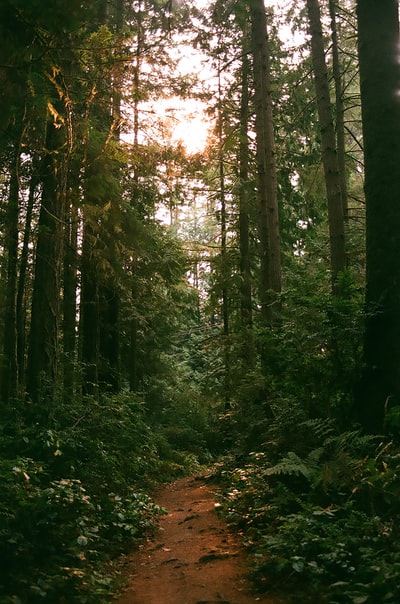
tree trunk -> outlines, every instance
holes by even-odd
[[[41,394],[51,397],[58,378],[60,296],[60,282],[62,255],[63,231],[66,184],[66,157],[61,149],[64,142],[58,124],[49,121],[46,142],[46,152],[42,166],[42,193],[36,250],[35,271],[33,289],[27,371],[27,392],[32,401],[37,402]]]
[[[321,142],[322,161],[324,170],[328,209],[330,240],[330,255],[332,288],[335,293],[339,293],[337,283],[338,274],[345,269],[346,265],[344,221],[343,205],[341,191],[341,185],[333,120],[328,77],[325,55],[319,0],[307,0],[307,6],[311,39],[311,52],[315,85]]]
[[[242,327],[247,328],[252,326],[252,301],[251,278],[250,250],[249,239],[249,208],[250,204],[249,169],[248,123],[249,117],[249,113],[248,74],[249,68],[247,56],[243,52],[242,67],[241,98],[240,111],[240,130],[239,153],[239,176],[240,180],[239,203],[239,236],[240,258],[241,290],[241,321]]]
[[[113,393],[117,393],[120,387],[120,323],[119,319],[120,311],[120,297],[118,289],[115,285],[113,286],[99,286],[99,325],[100,329],[99,338],[99,384],[102,391],[107,391]]]
[[[364,356],[364,371],[360,396],[358,402],[358,417],[366,430],[376,433],[383,429],[385,408],[394,404],[400,404],[400,217],[400,120],[399,34],[398,5],[397,0],[359,0],[357,5],[358,35],[365,170],[366,224],[366,314]]]
[[[260,255],[261,264],[260,295],[263,317],[267,325],[272,325],[277,321],[280,307],[279,296],[281,289],[281,268],[279,222],[276,169],[271,90],[270,65],[265,9],[263,0],[250,0],[250,7],[252,30],[252,41],[255,113],[256,152],[258,179],[259,213]]]
[[[20,262],[19,279],[18,279],[16,308],[17,318],[17,346],[18,372],[20,381],[19,385],[22,389],[24,385],[23,380],[25,379],[26,363],[26,321],[28,300],[28,296],[26,295],[29,257],[30,253],[29,246],[32,236],[32,217],[36,193],[39,182],[38,159],[34,156],[29,188],[29,193],[25,220],[24,231]]]
[[[83,378],[82,391],[84,395],[98,396],[98,386],[99,340],[99,312],[97,270],[94,259],[95,236],[91,227],[89,224],[84,224],[83,235],[81,263],[81,289],[80,312],[80,339],[81,357]]]
[[[76,208],[72,203],[68,209],[68,218],[66,218],[64,258],[63,283],[63,374],[64,394],[67,399],[73,397],[75,392],[75,379],[77,343],[76,333],[77,309],[77,294],[78,282],[77,277],[78,257],[77,253],[78,239],[78,224],[79,220]]]
[[[228,283],[229,279],[227,273],[227,236],[226,213],[225,177],[224,160],[223,114],[221,105],[222,101],[221,80],[219,71],[218,82],[218,121],[217,126],[219,150],[218,160],[219,168],[219,190],[220,212],[221,240],[221,254],[220,271],[222,302],[223,336],[224,366],[224,395],[225,405],[228,409],[230,402],[230,368],[229,335],[230,331],[229,318]]]
[[[1,375],[1,399],[6,402],[11,398],[15,398],[17,393],[18,377],[17,348],[16,301],[17,289],[18,240],[19,169],[20,165],[20,136],[15,145],[14,155],[10,169],[10,177],[8,201],[6,215],[6,240],[7,262],[7,276],[6,299],[3,350],[4,357]]]
[[[142,11],[141,1],[139,0],[137,14],[137,37],[135,53],[135,63],[133,67],[133,144],[135,153],[139,153],[139,115],[141,66],[143,58],[144,32],[141,17]],[[138,332],[139,322],[134,312],[130,320],[129,367],[129,378],[130,390],[134,392],[139,388],[138,361]],[[139,174],[135,169],[133,175],[134,189],[134,193],[139,192]],[[132,284],[131,297],[134,305],[138,294],[135,284]],[[132,266],[133,279],[135,272],[135,262]],[[132,198],[132,206],[135,202],[135,193]]]
[[[243,366],[245,373],[255,366],[255,357],[254,336],[252,328],[253,321],[252,310],[252,286],[250,252],[249,219],[250,195],[252,195],[249,180],[249,144],[248,137],[249,103],[248,87],[249,61],[244,48],[242,58],[240,118],[239,165],[239,178],[240,182],[239,199],[239,240],[240,262],[240,310],[242,333],[242,345],[241,350]]]
[[[335,101],[336,111],[335,111],[337,154],[340,186],[344,220],[348,219],[348,200],[347,187],[346,164],[345,129],[344,118],[344,111],[345,113],[343,94],[343,78],[341,70],[336,12],[336,0],[329,0],[329,7],[331,22],[332,56],[333,74],[335,85]]]

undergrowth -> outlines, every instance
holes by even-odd
[[[256,584],[260,590],[281,590],[294,595],[294,601],[345,604],[381,603],[394,604],[400,601],[400,547],[399,542],[400,450],[393,440],[363,435],[355,429],[340,433],[331,419],[307,419],[300,407],[282,405],[274,410],[274,419],[265,431],[263,443],[238,464],[235,458],[228,460],[220,471],[225,487],[223,502],[226,518],[242,533],[252,559]]]
[[[46,405],[42,416],[23,404],[8,410],[7,421],[1,426],[0,477],[0,548],[2,560],[0,567],[0,601],[5,604],[32,604],[36,602],[94,604],[110,601],[116,587],[117,565],[113,562],[122,553],[131,551],[137,542],[156,528],[158,516],[165,511],[155,504],[148,494],[157,483],[174,478],[199,467],[195,454],[175,448],[165,434],[148,425],[143,404],[136,396],[120,395],[99,402],[91,398],[67,404]]]

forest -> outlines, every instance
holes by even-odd
[[[395,604],[400,601],[400,115],[399,0],[56,0],[2,0],[0,4],[0,475],[0,601],[4,604],[64,603],[95,604],[110,602],[119,589],[119,558],[154,530],[161,510],[151,497],[156,485],[211,467],[221,488],[221,512],[242,538],[253,564],[253,581],[261,592],[285,591],[290,602]]]

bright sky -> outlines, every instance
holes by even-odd
[[[157,109],[163,111],[172,118],[169,120],[170,136],[170,142],[174,143],[181,142],[189,154],[194,154],[202,151],[205,147],[212,123],[205,113],[203,102],[193,99],[185,100],[175,98],[157,102]],[[194,69],[201,73],[202,68],[198,53],[189,50],[179,59],[179,69],[183,75],[192,74]],[[304,41],[303,35],[293,36],[289,26],[281,23],[278,30],[283,43],[290,41],[290,45],[293,46]],[[265,0],[266,6],[273,6],[277,16],[281,15],[294,0]],[[196,4],[200,9],[210,5],[211,0],[196,0]]]

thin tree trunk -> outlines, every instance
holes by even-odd
[[[115,286],[99,286],[99,305],[100,327],[99,350],[99,384],[102,390],[108,391],[114,393],[118,392],[120,385],[120,341],[119,330],[120,300],[118,288]]]
[[[1,397],[3,401],[7,401],[11,398],[15,398],[17,393],[18,379],[16,306],[17,286],[18,248],[18,220],[20,149],[20,136],[15,145],[14,155],[10,169],[10,177],[9,192],[6,216],[6,239],[7,261],[7,275],[6,298],[3,351],[4,357],[1,375]]]
[[[29,257],[29,246],[32,236],[32,217],[35,200],[35,196],[39,182],[38,163],[37,158],[33,158],[33,162],[26,213],[23,239],[20,262],[20,267],[17,291],[16,314],[17,312],[17,346],[18,372],[20,381],[19,385],[21,389],[25,378],[26,362],[26,331],[27,299],[26,293]]]
[[[338,164],[337,150],[333,120],[327,68],[326,63],[319,0],[307,0],[307,6],[311,39],[311,51],[318,112],[321,143],[322,160],[324,171],[328,208],[330,244],[331,278],[333,292],[339,293],[337,283],[338,274],[346,268],[344,218],[340,174]]]
[[[222,284],[221,290],[222,294],[223,341],[224,357],[224,396],[226,408],[229,406],[230,396],[230,365],[229,342],[229,335],[230,331],[229,318],[228,288],[227,269],[227,237],[226,214],[225,174],[224,163],[223,115],[221,105],[222,99],[220,73],[219,72],[218,87],[218,121],[217,125],[219,149],[219,155],[218,159],[219,167],[219,192],[220,210],[221,232],[221,255],[220,276]]]
[[[90,225],[86,223],[84,218],[83,239],[82,244],[81,267],[81,289],[80,312],[80,325],[81,357],[83,377],[82,391],[84,395],[89,395],[97,397],[99,393],[98,386],[99,380],[98,376],[99,354],[99,309],[97,275],[97,269],[94,262],[95,249],[95,236]]]
[[[143,47],[143,38],[144,34],[141,19],[141,1],[139,0],[137,14],[137,40],[135,52],[135,64],[133,68],[133,141],[134,148],[138,153],[139,143],[139,111],[140,89],[140,78]],[[137,317],[133,315],[130,321],[130,343],[129,360],[130,364],[129,373],[130,391],[136,391],[139,387],[138,364],[138,321]],[[139,174],[135,171],[133,175],[133,180],[136,193],[139,189]],[[131,292],[132,303],[134,306],[137,296],[137,291],[134,283]],[[132,269],[133,278],[134,280],[135,267],[133,264]],[[132,202],[134,204],[134,195]]]
[[[250,249],[249,240],[249,212],[250,202],[249,198],[250,194],[249,181],[249,149],[248,132],[249,110],[248,77],[249,67],[247,55],[243,52],[242,67],[241,98],[240,113],[239,167],[240,188],[239,197],[239,235],[240,257],[241,291],[241,321],[242,327],[247,328],[252,326],[252,300],[251,277]]]
[[[254,336],[252,326],[253,322],[252,309],[252,286],[250,252],[249,219],[250,198],[251,192],[249,180],[249,146],[248,133],[249,111],[248,77],[249,71],[249,61],[244,47],[242,57],[240,119],[239,164],[239,178],[240,182],[239,199],[239,239],[240,261],[240,310],[242,333],[242,343],[241,350],[244,372],[245,376],[255,365],[255,357]]]
[[[336,14],[336,0],[329,0],[329,7],[331,22],[332,56],[333,75],[335,84],[336,128],[336,137],[338,162],[339,178],[344,219],[348,219],[348,199],[346,169],[346,156],[345,133],[344,114],[345,112],[343,94],[343,77],[341,71],[341,66],[339,50],[338,33]]]
[[[77,276],[78,258],[77,252],[78,240],[78,224],[79,220],[77,211],[75,206],[71,204],[68,210],[68,221],[66,221],[64,254],[63,303],[63,374],[64,394],[66,398],[73,398],[75,391],[75,379],[77,343],[76,331],[77,311],[77,296],[78,280]]]
[[[279,295],[281,291],[281,263],[278,200],[273,120],[271,89],[270,64],[265,9],[263,0],[250,0],[250,7],[252,30],[252,40],[255,114],[256,152],[258,179],[261,276],[260,295],[263,317],[267,325],[272,325],[278,321],[280,308]]]

